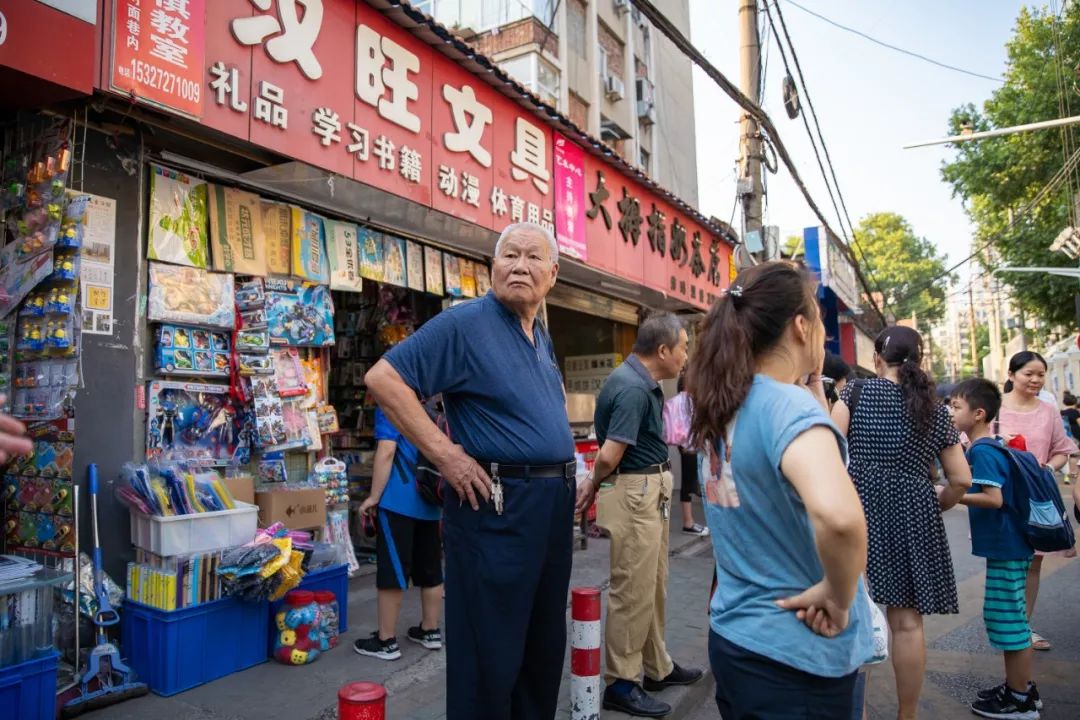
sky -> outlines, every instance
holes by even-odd
[[[925,237],[953,262],[962,261],[969,253],[973,229],[961,204],[940,176],[940,167],[954,152],[945,145],[904,151],[903,144],[948,136],[947,122],[953,108],[969,102],[980,106],[1000,84],[941,68],[877,45],[825,23],[784,0],[779,0],[853,223],[872,212],[893,211],[907,218],[919,236]],[[1002,76],[1006,63],[1005,46],[1023,2],[1010,0],[799,0],[800,5],[889,43],[987,76]],[[727,221],[733,213],[740,110],[701,70],[694,68],[694,82],[700,210]],[[767,43],[767,77],[762,101],[817,204],[839,229],[802,120],[789,120],[782,104],[781,83],[785,71],[773,37]],[[737,84],[739,77],[739,0],[690,0],[692,42],[718,70]],[[819,223],[784,168],[768,178],[768,202],[765,225],[779,225],[781,239]],[[761,13],[759,28],[768,29],[767,18]],[[739,214],[732,225],[741,230]]]

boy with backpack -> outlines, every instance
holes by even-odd
[[[1001,408],[1001,394],[994,384],[984,379],[970,379],[959,384],[953,392],[951,400],[956,429],[967,434],[971,442],[967,457],[972,470],[973,486],[960,502],[968,507],[973,554],[987,559],[983,617],[990,645],[1004,653],[1006,683],[979,693],[979,699],[970,705],[973,712],[983,717],[1037,720],[1042,703],[1032,676],[1033,647],[1026,611],[1025,593],[1027,573],[1033,554],[1025,526],[1028,492],[1016,461],[1010,454],[1027,454],[1005,448],[991,432],[991,423]]]

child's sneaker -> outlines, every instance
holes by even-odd
[[[374,631],[369,638],[362,638],[355,641],[354,646],[354,650],[359,654],[378,658],[382,660],[390,661],[399,659],[402,655],[398,644],[396,638],[392,638],[385,640],[379,639],[378,631]]]
[[[439,628],[428,630],[423,629],[422,624],[409,628],[407,637],[411,640],[430,650],[438,650],[442,648],[443,644],[441,632]]]
[[[991,688],[979,691],[977,695],[979,700],[987,700],[992,698],[1002,690],[1006,688],[1006,683]],[[1029,696],[1034,702],[1036,709],[1043,710],[1043,703],[1039,694],[1036,683],[1029,683],[1028,688],[1028,692]]]
[[[1005,686],[1000,686],[993,697],[977,701],[970,706],[974,713],[983,717],[1005,720],[1039,720],[1040,714],[1030,693],[1021,700],[1010,690]]]

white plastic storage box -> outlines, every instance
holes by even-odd
[[[214,551],[246,544],[253,541],[257,528],[258,506],[237,502],[237,508],[229,510],[164,517],[142,515],[138,513],[131,513],[131,541],[133,545],[163,557]]]

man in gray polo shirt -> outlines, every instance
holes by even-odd
[[[679,319],[669,313],[653,314],[642,323],[631,356],[609,376],[597,399],[594,422],[600,448],[592,477],[578,490],[578,510],[587,509],[599,487],[597,523],[611,534],[610,574],[611,578],[605,634],[606,682],[603,707],[642,717],[658,717],[671,713],[671,706],[646,693],[695,682],[703,676],[703,670],[679,667],[667,653],[664,636],[672,475],[662,431],[663,392],[658,381],[677,378],[687,361],[687,333]],[[638,682],[644,669],[644,688]]]

